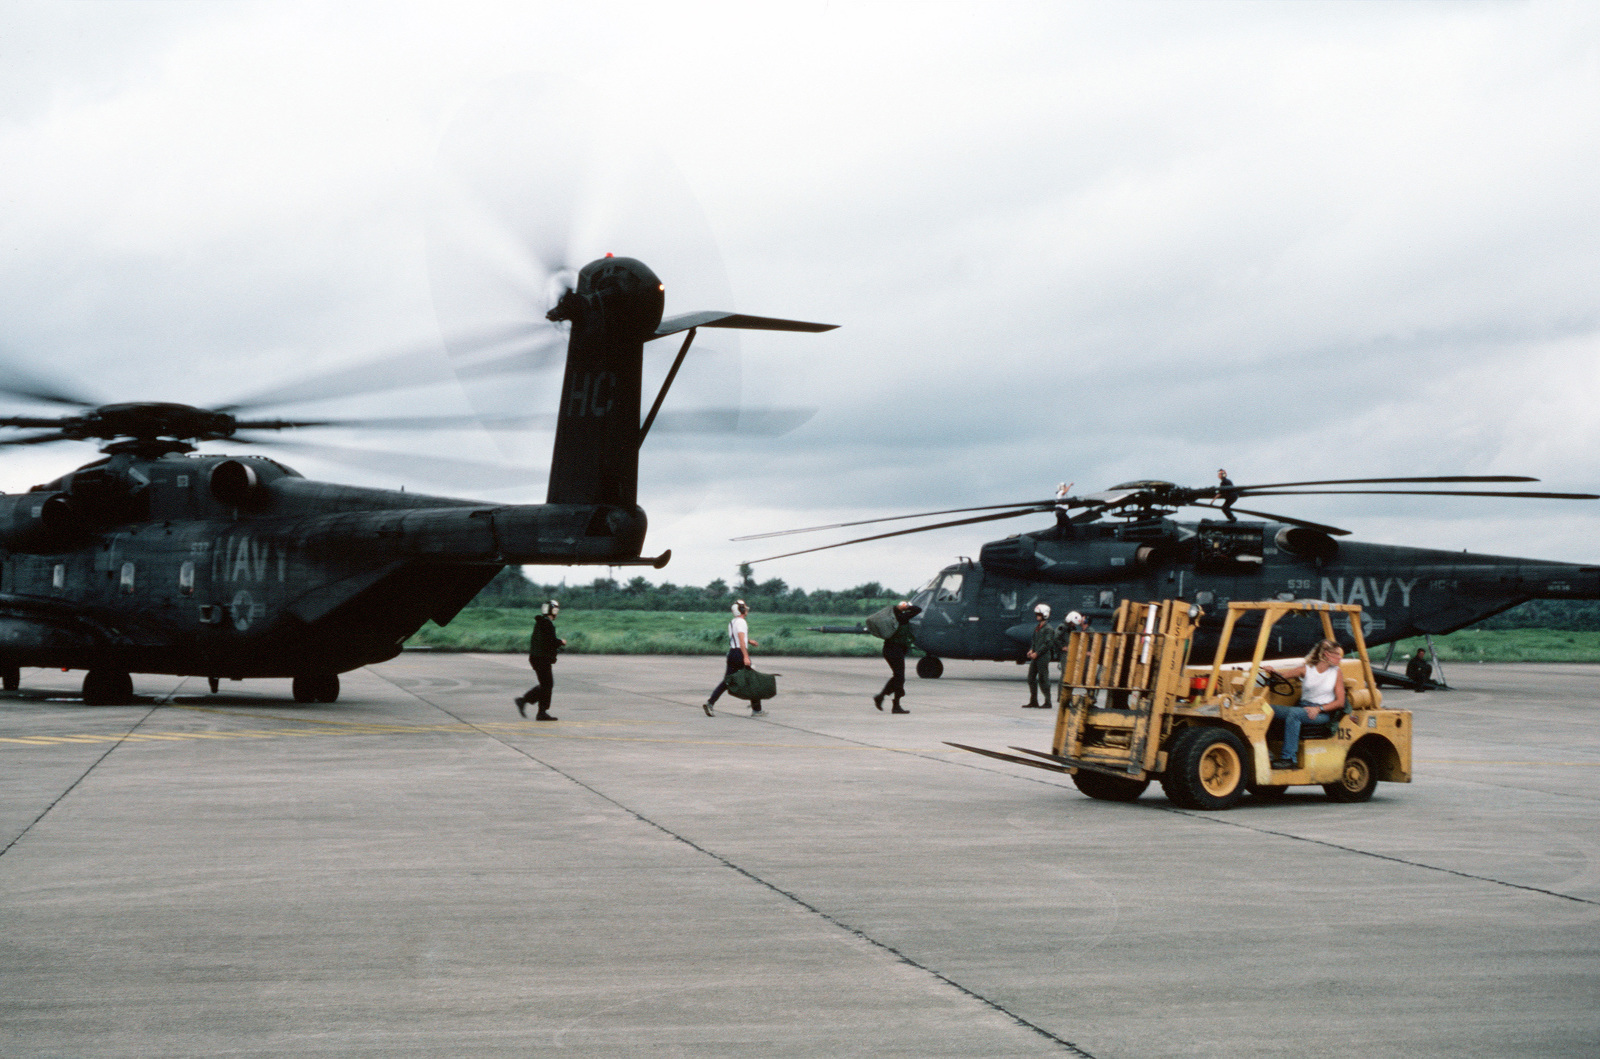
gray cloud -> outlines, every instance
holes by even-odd
[[[618,5],[602,25],[550,5],[10,5],[0,16],[0,157],[0,345],[111,397],[212,401],[437,333],[428,251],[440,147],[463,110],[495,84],[533,74],[581,91],[600,85],[626,101],[627,121],[601,129],[623,143],[641,125],[676,158],[721,249],[727,281],[708,282],[670,234],[677,207],[611,211],[613,249],[645,255],[668,282],[669,310],[727,308],[843,323],[829,336],[747,335],[736,385],[745,400],[818,406],[814,420],[780,440],[652,439],[645,463],[656,547],[674,547],[673,580],[708,581],[752,553],[724,538],[788,525],[1046,495],[1063,479],[1087,491],[1139,476],[1200,483],[1225,463],[1240,481],[1339,473],[1527,473],[1574,491],[1600,484],[1600,341],[1592,278],[1600,272],[1600,206],[1591,190],[1600,155],[1600,22],[1585,8],[1563,5],[790,5],[774,10]],[[1592,560],[1592,516],[1484,501],[1303,500],[1289,510],[1385,540]],[[981,527],[775,566],[791,583],[838,585],[874,577],[904,588],[991,535]],[[558,198],[531,176],[565,122],[536,110],[494,153],[499,190],[532,218]],[[0,478],[11,489],[67,469],[88,452],[7,456]],[[734,373],[728,360],[703,359],[677,399],[710,402]],[[365,401],[361,412],[467,407],[458,389]],[[535,436],[501,449],[536,468],[548,441]],[[487,435],[452,440],[455,455],[494,456]],[[534,409],[549,387],[497,394],[512,408]],[[358,470],[315,469],[348,480],[395,484]]]

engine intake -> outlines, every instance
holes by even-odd
[[[260,505],[265,497],[265,488],[259,476],[254,468],[240,460],[228,460],[216,465],[211,471],[208,484],[213,497],[226,505],[246,509]]]

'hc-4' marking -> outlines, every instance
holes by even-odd
[[[564,414],[569,417],[592,416],[598,418],[603,417],[614,408],[614,392],[616,384],[616,375],[612,372],[585,373],[573,378],[571,387],[564,402]]]

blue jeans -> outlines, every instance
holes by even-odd
[[[1308,707],[1299,705],[1291,706],[1272,704],[1274,716],[1284,721],[1284,733],[1282,745],[1278,759],[1291,761],[1296,760],[1299,748],[1301,727],[1310,718]],[[1319,711],[1319,719],[1325,715],[1325,707],[1317,707]]]

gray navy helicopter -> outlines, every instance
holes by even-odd
[[[1165,481],[1132,481],[1095,494],[870,519],[738,538],[750,540],[897,520],[979,512],[983,514],[874,535],[754,561],[762,561],[937,529],[1053,512],[1054,525],[983,544],[977,561],[965,558],[943,570],[911,599],[923,612],[914,620],[919,676],[935,679],[943,672],[942,658],[1021,661],[1029,646],[1034,605],[1046,602],[1058,618],[1073,609],[1105,626],[1120,600],[1190,599],[1207,610],[1193,647],[1199,658],[1212,656],[1228,600],[1311,599],[1362,606],[1363,636],[1371,647],[1414,636],[1448,633],[1532,599],[1600,599],[1600,567],[1358,542],[1341,528],[1256,510],[1236,509],[1261,521],[1233,520],[1233,501],[1256,496],[1399,494],[1595,500],[1599,494],[1394,487],[1536,482],[1534,478],[1509,476],[1448,476],[1271,483],[1231,487],[1181,487]],[[1274,649],[1284,656],[1304,653],[1321,634],[1319,624],[1311,620],[1276,625]],[[1184,523],[1172,517],[1183,507],[1223,507],[1226,517]],[[1242,650],[1253,646],[1254,636],[1237,636]],[[828,632],[860,632],[858,627],[824,627]]]
[[[28,432],[0,440],[0,447],[102,441],[102,458],[20,495],[0,496],[0,683],[14,691],[24,666],[84,670],[83,700],[94,705],[129,701],[134,672],[209,677],[214,693],[221,678],[292,677],[295,701],[335,702],[341,672],[392,658],[425,621],[447,624],[506,564],[664,565],[671,555],[642,556],[648,518],[637,502],[639,450],[659,411],[699,328],[731,328],[818,332],[834,326],[721,312],[696,312],[663,319],[664,286],[652,270],[637,259],[607,256],[583,267],[546,318],[569,329],[559,411],[553,416],[528,416],[522,425],[556,425],[545,504],[507,505],[313,481],[266,455],[201,455],[200,442],[276,445],[278,432],[307,428],[448,429],[482,421],[466,416],[399,419],[284,419],[260,414],[275,405],[400,387],[391,366],[336,373],[214,408],[151,402],[99,405],[21,370],[0,371],[0,395],[77,409],[69,414],[0,417],[0,426]],[[681,332],[687,335],[647,417],[640,418],[644,343]]]

